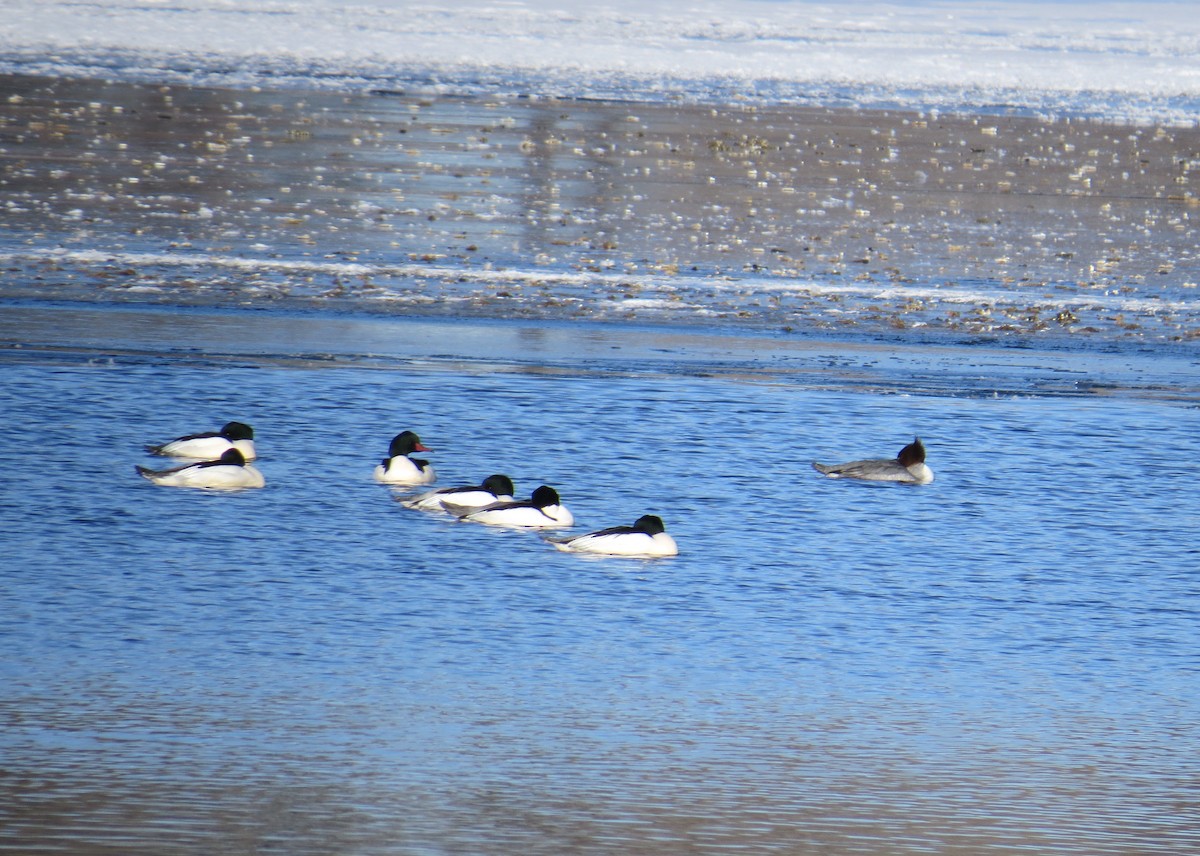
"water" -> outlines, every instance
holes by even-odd
[[[1195,199],[1188,177],[1197,131],[1030,119],[509,98],[229,91],[12,77],[0,110],[4,226],[0,233],[0,409],[7,417],[0,524],[0,851],[84,854],[829,853],[1179,853],[1197,850],[1197,581]],[[585,531],[661,514],[683,554],[654,563],[564,556],[532,534],[495,531],[407,510],[369,476],[392,435],[418,430],[446,487],[506,471],[524,496],[540,483],[555,485]],[[268,487],[231,496],[157,487],[134,474],[144,446],[235,419],[255,425]],[[938,479],[923,488],[826,481],[808,463],[890,455],[919,433]]]
[[[1151,356],[951,348],[798,350],[790,338],[716,340],[668,329],[483,322],[436,323],[323,314],[215,313],[6,306],[5,340],[41,344],[4,350],[0,406],[11,428],[0,440],[3,586],[0,590],[0,851],[26,853],[716,853],[721,852],[1186,853],[1200,846],[1196,759],[1198,731],[1196,402],[1192,363]],[[682,549],[678,558],[648,562],[560,555],[535,535],[486,529],[403,509],[369,474],[394,432],[418,430],[446,487],[507,471],[525,496],[540,482],[555,485],[585,531],[659,512]],[[255,426],[267,488],[229,495],[155,487],[134,474],[143,445],[237,418]],[[921,488],[823,480],[808,462],[892,454],[919,433],[938,480]]]

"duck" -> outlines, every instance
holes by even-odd
[[[530,501],[497,502],[459,515],[459,520],[512,528],[545,528],[568,527],[574,525],[574,518],[569,509],[562,505],[557,490],[543,484],[533,491]]]
[[[227,422],[218,432],[208,432],[182,436],[162,444],[146,446],[146,450],[153,455],[199,459],[205,461],[217,460],[223,452],[231,448],[237,448],[247,462],[255,460],[257,456],[254,441],[254,431],[250,425],[236,421]]]
[[[166,486],[220,489],[260,488],[265,486],[264,476],[256,467],[247,463],[242,453],[237,448],[229,448],[218,459],[189,464],[163,470],[153,470],[139,465],[135,467],[139,474],[156,484]]]
[[[679,555],[676,541],[666,531],[662,520],[658,515],[647,514],[641,516],[630,526],[618,526],[576,536],[547,539],[558,551],[638,558],[659,558]]]
[[[926,450],[919,437],[915,437],[913,442],[903,447],[895,459],[868,459],[833,465],[827,465],[813,462],[812,465],[815,470],[831,478],[851,478],[863,480],[894,482],[912,484],[930,484],[934,479],[933,471],[925,464]]]
[[[480,485],[444,488],[427,492],[401,501],[405,507],[424,511],[438,511],[459,514],[485,506],[503,502],[511,502],[514,498],[514,487],[510,478],[503,474],[493,474],[484,479]]]
[[[436,473],[427,460],[410,457],[411,453],[433,451],[422,444],[417,434],[407,430],[395,436],[390,443],[388,455],[374,470],[374,479],[382,483],[396,485],[421,485],[432,484],[436,479]]]

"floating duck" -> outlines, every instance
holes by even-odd
[[[257,468],[247,463],[242,453],[238,449],[232,448],[227,450],[216,460],[200,462],[163,470],[154,470],[141,466],[135,466],[138,473],[155,484],[167,486],[220,489],[262,488],[266,480]]]
[[[660,517],[647,514],[638,518],[632,526],[617,526],[582,535],[548,539],[559,551],[639,558],[658,558],[678,555],[678,548],[674,539],[667,533]]]
[[[433,483],[436,479],[436,474],[427,460],[408,457],[414,452],[425,452],[433,450],[422,444],[418,436],[413,431],[404,431],[393,438],[390,444],[388,455],[374,470],[374,479],[382,483],[396,485],[423,485]]]
[[[200,459],[204,461],[216,460],[228,449],[237,448],[246,461],[254,461],[257,456],[253,439],[254,433],[252,427],[242,422],[232,421],[227,423],[217,432],[208,432],[183,436],[162,444],[147,446],[146,450],[154,455]]]
[[[567,527],[574,524],[573,514],[561,503],[557,493],[553,488],[543,485],[536,489],[528,501],[500,502],[469,511],[459,516],[459,520],[513,528],[544,528]]]
[[[460,515],[484,506],[513,501],[514,487],[510,478],[502,474],[494,474],[484,479],[481,485],[444,488],[427,492],[402,501],[403,506],[424,511],[446,511]]]
[[[914,438],[913,442],[902,448],[895,459],[873,459],[854,461],[842,464],[826,465],[814,462],[813,468],[831,478],[851,478],[864,480],[896,482],[914,484],[928,484],[934,480],[933,471],[925,464],[926,450],[919,438]]]

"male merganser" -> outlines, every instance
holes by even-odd
[[[216,489],[262,488],[266,481],[258,469],[247,463],[239,449],[228,449],[216,460],[195,463],[158,471],[136,465],[137,473],[158,485]]]
[[[241,422],[231,421],[224,425],[219,432],[209,432],[183,436],[165,443],[146,447],[147,451],[155,455],[201,459],[205,461],[217,460],[223,452],[231,448],[238,449],[246,461],[253,461],[256,457],[256,449],[253,441],[254,433],[250,426]]]
[[[560,503],[559,496],[553,488],[543,485],[533,491],[531,499],[526,501],[500,502],[461,514],[459,520],[482,523],[488,525],[518,528],[542,528],[567,527],[574,524],[574,518],[570,511]]]
[[[633,525],[613,527],[586,534],[571,537],[548,539],[560,551],[640,558],[658,558],[678,555],[678,548],[674,539],[666,532],[661,518],[655,515],[643,515],[637,519]]]
[[[926,450],[918,437],[913,442],[902,448],[895,459],[873,459],[856,461],[835,465],[825,465],[813,462],[813,468],[831,478],[852,478],[864,480],[885,481],[915,484],[928,484],[934,480],[933,471],[925,464]]]
[[[434,483],[436,474],[427,460],[408,457],[412,452],[431,451],[433,450],[423,445],[417,435],[411,431],[404,431],[393,438],[390,444],[388,455],[374,470],[374,479],[382,483],[397,485],[421,485]]]
[[[401,501],[405,507],[426,511],[446,511],[456,514],[462,514],[487,505],[513,501],[514,486],[510,478],[502,474],[495,474],[486,478],[480,485],[444,488],[427,492]]]

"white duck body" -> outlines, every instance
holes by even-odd
[[[813,468],[831,478],[850,478],[864,480],[894,482],[912,484],[928,484],[934,480],[934,473],[925,463],[925,449],[919,438],[914,438],[913,442],[903,448],[895,459],[873,459],[854,461],[836,465],[812,464]]]
[[[407,456],[392,456],[374,468],[374,479],[383,484],[416,486],[431,484],[436,481],[436,474],[429,462],[421,459],[414,459]]]
[[[666,533],[661,519],[654,515],[643,515],[631,526],[618,526],[582,535],[549,540],[559,551],[636,558],[658,558],[678,555],[678,546],[674,539]]]
[[[140,466],[136,467],[138,473],[158,485],[226,490],[265,487],[265,478],[257,468],[247,463],[241,453],[235,449],[227,449],[218,460],[201,462],[163,470],[153,470]]]
[[[246,461],[254,461],[257,456],[253,436],[253,430],[249,425],[238,422],[228,422],[219,432],[207,432],[184,436],[162,444],[147,447],[147,451],[155,455],[186,458],[193,458],[204,461],[217,460],[227,449],[236,448]]]
[[[557,492],[552,488],[543,485],[534,491],[530,500],[495,503],[460,515],[460,520],[488,525],[515,528],[549,528],[568,527],[574,524],[573,514],[560,501]]]
[[[406,507],[424,511],[448,512],[460,515],[488,505],[513,501],[513,484],[507,476],[500,474],[494,474],[486,479],[478,486],[470,486],[445,488],[424,493],[401,502]]]
[[[374,468],[374,479],[383,484],[412,486],[432,484],[436,479],[436,473],[428,461],[409,457],[413,451],[433,451],[422,444],[416,434],[410,431],[405,431],[395,436],[389,445],[389,456]]]

